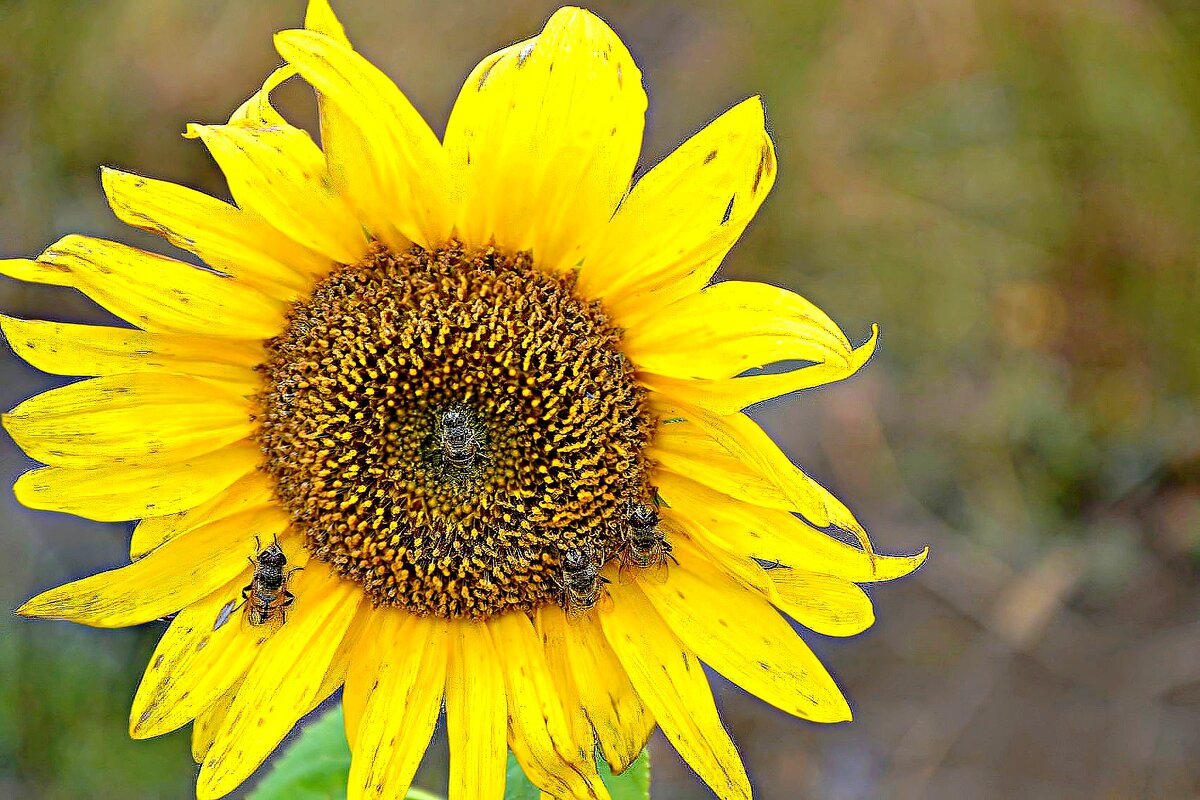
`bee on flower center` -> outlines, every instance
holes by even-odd
[[[603,592],[603,585],[608,583],[607,579],[599,574],[600,564],[592,551],[586,548],[571,548],[564,553],[562,559],[562,574],[560,580],[563,607],[569,614],[576,615],[585,613],[597,604]]]
[[[252,580],[242,591],[243,601],[247,608],[247,618],[250,624],[256,626],[267,624],[277,613],[281,623],[286,621],[286,610],[294,603],[295,597],[286,587],[287,579],[303,567],[286,570],[287,559],[276,539],[264,550],[256,537],[256,556],[248,557],[254,568]]]
[[[652,505],[632,500],[627,506],[620,555],[623,566],[645,568],[664,566],[668,558],[674,560],[671,547],[660,527],[660,517],[656,508]]]
[[[470,469],[476,462],[481,453],[482,437],[469,410],[461,406],[454,406],[442,413],[440,417],[437,436],[440,449],[445,463],[458,470]]]

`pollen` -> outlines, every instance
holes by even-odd
[[[376,605],[399,606],[418,614],[480,618],[563,600],[563,555],[583,549],[604,563],[618,556],[627,503],[653,495],[646,482],[650,466],[643,454],[655,428],[642,390],[620,348],[620,330],[607,318],[601,305],[576,295],[573,277],[539,271],[528,254],[507,254],[494,249],[470,252],[455,244],[432,252],[418,247],[399,254],[377,245],[360,263],[339,268],[290,310],[286,331],[267,343],[268,358],[259,368],[265,386],[257,398],[257,438],[278,496],[314,557],[361,585]]]

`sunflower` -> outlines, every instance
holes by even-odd
[[[225,174],[236,206],[166,182],[105,168],[102,186],[117,217],[197,256],[201,266],[87,236],[66,236],[36,258],[0,261],[0,272],[18,280],[75,288],[133,327],[107,327],[0,318],[10,348],[41,371],[85,379],[22,402],[3,419],[16,444],[44,465],[19,477],[14,491],[24,505],[105,521],[135,520],[128,565],[38,594],[18,613],[118,628],[173,615],[132,702],[131,736],[153,737],[192,722],[199,798],[223,797],[250,776],[303,716],[342,686],[354,797],[402,797],[445,705],[452,799],[502,797],[508,748],[536,785],[552,798],[606,797],[594,760],[597,747],[616,773],[633,762],[655,725],[720,798],[752,795],[738,752],[720,722],[702,662],[780,710],[817,722],[848,721],[851,712],[836,683],[782,615],[824,635],[854,635],[873,623],[871,604],[859,585],[911,573],[925,556],[877,556],[848,508],[796,467],[742,410],[765,399],[849,377],[872,355],[876,334],[858,348],[812,303],[776,286],[711,278],[772,187],[777,164],[758,97],[733,106],[632,185],[647,104],[639,69],[620,39],[592,13],[568,7],[553,14],[540,34],[486,57],[465,81],[440,142],[398,88],[352,48],[326,0],[311,0],[303,29],[279,32],[274,42],[285,62],[225,124],[189,125]],[[296,75],[316,89],[321,146],[272,107],[271,91]],[[805,366],[767,374],[753,369],[785,360]]]

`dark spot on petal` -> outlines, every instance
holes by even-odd
[[[771,150],[769,144],[764,144],[761,151],[759,163],[757,167],[754,180],[752,186],[752,193],[756,193],[760,184],[763,175],[767,172],[770,167],[772,160]]]
[[[730,198],[730,199],[726,209],[721,220],[721,225],[725,224],[730,220],[736,198],[736,194]]]
[[[716,158],[718,152],[715,148],[714,150],[712,150],[704,157],[703,164],[708,164]]]
[[[486,67],[480,76],[477,86],[477,91],[482,91],[484,85],[492,71],[501,59],[501,57],[497,57]]]

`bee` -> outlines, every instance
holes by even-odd
[[[583,614],[595,606],[602,596],[603,586],[610,581],[599,573],[600,565],[590,549],[573,548],[566,551],[562,557],[562,573],[559,581],[562,593],[562,605],[569,615],[575,616]]]
[[[276,539],[264,550],[256,536],[256,557],[248,557],[254,568],[252,580],[242,591],[242,604],[247,606],[247,620],[253,627],[268,623],[278,613],[281,623],[286,621],[286,610],[294,603],[295,597],[286,587],[287,579],[303,567],[286,570],[286,557]]]
[[[672,548],[660,528],[660,517],[657,510],[654,506],[631,500],[626,509],[626,524],[623,529],[621,557],[624,564],[644,568],[664,564],[667,558],[675,560],[672,554]]]
[[[480,435],[469,410],[461,406],[453,406],[441,414],[437,434],[438,443],[444,462],[456,469],[463,470],[471,468],[479,457],[482,443]]]

